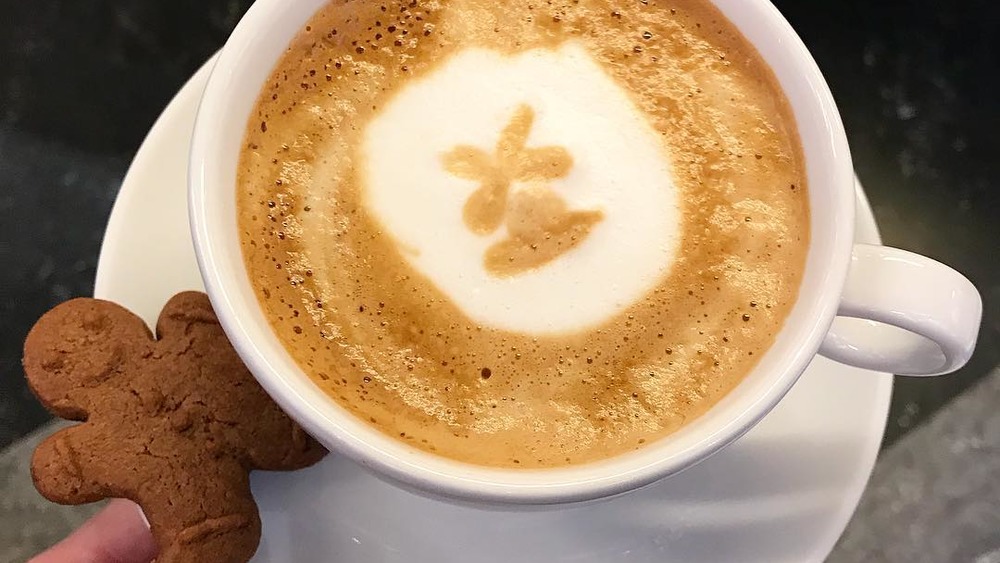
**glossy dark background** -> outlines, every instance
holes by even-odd
[[[221,44],[250,2],[243,0],[93,0],[85,2],[49,0],[0,0],[0,143],[0,448],[48,419],[23,384],[19,363],[21,342],[33,322],[47,309],[66,298],[90,294],[104,225],[129,160],[158,113],[187,78]],[[781,0],[776,2],[813,52],[839,103],[851,143],[857,171],[866,187],[886,242],[937,258],[965,272],[984,293],[986,314],[979,349],[971,364],[954,377],[924,380],[898,379],[886,439],[889,444],[1000,363],[1000,226],[1000,195],[994,187],[999,168],[995,133],[1000,129],[998,43],[1000,11],[996,2],[960,1]]]

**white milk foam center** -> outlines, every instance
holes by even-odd
[[[484,326],[535,335],[565,334],[592,328],[644,297],[666,275],[674,259],[680,233],[678,194],[660,137],[625,93],[578,44],[568,43],[556,50],[538,49],[511,56],[477,48],[461,52],[425,78],[407,84],[366,128],[363,144],[363,180],[368,205],[387,232],[399,243],[405,257],[473,320]],[[483,259],[488,248],[508,236],[505,224],[487,235],[477,234],[463,222],[463,206],[481,184],[450,174],[443,163],[443,156],[458,146],[471,145],[493,156],[500,135],[518,109],[528,105],[536,115],[525,147],[562,147],[573,159],[572,168],[562,177],[545,181],[546,188],[561,197],[569,210],[600,210],[604,216],[581,243],[549,263],[510,277],[498,277],[488,272]],[[527,187],[514,181],[512,193]]]

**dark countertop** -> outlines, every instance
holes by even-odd
[[[885,243],[939,259],[967,275],[983,294],[985,314],[978,347],[971,363],[958,373],[944,378],[898,378],[884,446],[891,444],[1000,363],[1000,264],[995,260],[1000,236],[1000,191],[995,184],[1000,178],[995,137],[1000,125],[1000,108],[995,95],[1000,83],[1000,4],[983,0],[961,2],[829,0],[801,1],[775,1],[812,51],[835,96],[849,136],[855,168],[871,201]]]
[[[6,17],[0,20],[0,218],[0,445],[0,449],[49,418],[25,389],[19,365],[20,349],[25,332],[42,313],[61,300],[91,293],[100,241],[113,200],[130,159],[158,113],[187,78],[220,45],[250,2],[246,0],[94,0],[86,3],[37,0],[30,2],[3,1]],[[776,3],[813,52],[838,101],[850,139],[856,169],[867,190],[886,243],[940,259],[967,274],[984,294],[985,319],[976,356],[960,373],[946,378],[897,380],[885,445],[892,444],[1000,363],[1000,266],[997,261],[1000,209],[995,134],[1000,128],[999,90],[1000,4],[983,0],[955,1],[780,0]]]

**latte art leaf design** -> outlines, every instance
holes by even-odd
[[[529,105],[521,105],[500,135],[494,154],[490,155],[476,147],[465,145],[457,146],[442,157],[445,169],[456,177],[480,182],[480,186],[468,199],[463,210],[464,223],[472,231],[481,235],[493,233],[506,220],[508,237],[487,249],[485,264],[487,271],[498,277],[509,277],[541,266],[557,258],[582,242],[603,218],[603,212],[594,210],[568,211],[565,200],[544,184],[550,180],[565,177],[573,167],[573,159],[565,148],[556,146],[529,148],[525,145],[534,123],[535,112]],[[512,192],[513,182],[528,184],[525,188]]]

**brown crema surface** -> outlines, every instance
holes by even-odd
[[[512,467],[550,467],[594,461],[629,451],[669,434],[707,410],[742,380],[772,343],[797,295],[809,239],[809,214],[803,157],[791,110],[769,68],[736,29],[707,0],[481,0],[391,1],[333,0],[294,40],[263,90],[249,123],[238,173],[239,222],[246,267],[271,326],[307,374],[338,403],[387,434],[428,451],[475,464]],[[532,337],[477,325],[408,264],[399,243],[387,235],[365,207],[358,152],[366,126],[395,93],[465,48],[480,47],[511,54],[534,48],[555,47],[567,41],[580,43],[630,97],[662,137],[662,149],[672,164],[684,218],[676,263],[655,290],[598,328],[555,337]],[[616,273],[595,265],[593,273],[613,280]],[[459,169],[471,154],[455,153],[452,162]]]

